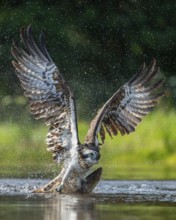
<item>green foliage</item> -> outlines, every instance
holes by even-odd
[[[46,145],[44,141],[45,137],[46,129],[40,126],[36,128],[34,125],[24,124],[4,123],[0,127],[0,157],[1,177],[5,177],[26,176],[37,177],[38,175],[42,176],[42,173],[45,177],[52,174],[55,170],[55,164],[51,164],[52,160],[51,154],[46,151]]]
[[[166,77],[167,86],[166,93],[166,99],[161,107],[162,111],[158,111],[148,117],[135,133],[127,137],[119,137],[113,140],[107,139],[105,146],[102,150],[102,164],[104,168],[104,178],[175,178],[175,174],[170,170],[174,170],[176,158],[175,145],[174,123],[176,119],[174,110],[168,110],[169,105],[173,108],[176,95],[176,56],[176,5],[174,1],[159,1],[134,0],[120,1],[114,0],[108,1],[94,0],[65,0],[61,1],[53,0],[6,0],[1,0],[0,5],[0,113],[0,162],[2,174],[8,176],[35,174],[54,172],[58,169],[54,166],[50,167],[51,159],[45,150],[44,135],[46,131],[36,124],[29,114],[29,108],[20,86],[11,64],[12,57],[10,53],[11,44],[13,39],[20,44],[19,29],[32,23],[34,35],[36,39],[39,33],[44,30],[47,46],[51,55],[76,95],[78,112],[80,121],[89,119],[104,102],[135,72],[143,61],[149,62],[154,56],[158,61],[162,72]],[[80,128],[82,140],[86,132],[88,124],[82,121]],[[159,177],[156,172],[160,173]]]
[[[106,178],[111,178],[112,173],[108,170],[113,169],[114,171],[113,175],[118,178],[119,174],[122,178],[146,178],[146,174],[150,179],[171,178],[175,178],[176,152],[175,143],[176,145],[175,126],[175,122],[176,116],[174,111],[170,111],[166,113],[165,111],[156,111],[145,119],[139,127],[137,127],[136,131],[128,136],[124,137],[120,136],[111,140],[107,140],[105,146],[102,150],[102,167],[105,163],[104,160],[108,162],[106,173]],[[126,172],[123,170],[126,169]]]
[[[107,135],[105,143],[101,150],[101,159],[98,165],[103,167],[103,178],[110,179],[175,179],[176,155],[176,148],[175,127],[176,113],[172,111],[167,112],[158,110],[146,117],[142,124],[137,127],[136,132],[123,137],[119,135],[111,140]],[[12,177],[16,176],[45,177],[51,177],[57,174],[59,168],[53,162],[51,153],[46,152],[46,145],[44,141],[47,129],[39,124],[38,126],[25,123],[21,124],[13,123],[10,124],[4,123],[0,125],[0,160],[1,176],[8,176]],[[83,143],[89,124],[83,121],[80,121],[79,126],[80,139]]]
[[[130,0],[124,1],[89,1],[85,0],[77,1],[35,0],[37,1],[14,0],[4,1],[0,3],[0,87],[0,94],[2,98],[6,95],[11,96],[22,94],[21,88],[10,63],[13,58],[10,54],[10,50],[12,38],[19,42],[19,29],[32,23],[35,37],[43,29],[46,36],[46,42],[52,57],[59,67],[73,89],[75,90],[76,96],[79,101],[78,108],[81,118],[90,117],[92,110],[103,103],[122,84],[134,73],[143,61],[149,62],[153,57],[157,58],[158,62],[162,70],[168,79],[169,90],[168,97],[175,97],[175,84],[172,83],[176,69],[175,61],[176,41],[176,16],[175,12],[176,6],[173,1],[147,1],[143,0],[137,1]]]

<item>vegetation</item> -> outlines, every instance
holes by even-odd
[[[100,162],[97,166],[102,166],[104,170],[103,174],[103,178],[108,179],[175,179],[176,161],[176,148],[175,127],[176,113],[172,111],[167,112],[158,110],[147,117],[137,129],[137,131],[125,137],[120,136],[120,135],[112,140],[108,137],[106,138],[106,142],[101,151],[102,155]],[[47,130],[43,125],[24,124],[10,123],[3,123],[0,127],[0,155],[1,177],[50,177],[58,172],[58,167],[53,163],[51,154],[46,151],[46,145],[44,140]],[[84,121],[80,121],[79,126],[81,142],[83,141],[89,125]]]
[[[157,0],[155,1],[138,0],[140,1],[131,0],[123,1],[114,0],[108,1],[66,0],[62,1],[52,0],[1,0],[0,6],[0,97],[9,96],[13,98],[17,95],[21,95],[22,91],[11,64],[12,57],[10,54],[10,49],[13,38],[19,43],[19,31],[21,27],[32,23],[34,35],[37,38],[40,31],[44,30],[47,46],[52,57],[71,86],[75,93],[78,100],[78,108],[81,119],[85,119],[90,118],[92,112],[89,108],[97,110],[97,106],[102,104],[121,85],[135,73],[143,61],[150,62],[153,57],[157,59],[162,71],[167,78],[168,86],[168,98],[169,102],[175,98],[175,92],[176,80],[175,76],[176,68],[175,62],[176,42],[176,5],[172,0],[164,1]]]
[[[22,94],[22,90],[11,63],[10,47],[13,39],[19,43],[19,31],[21,27],[32,23],[34,35],[36,39],[40,31],[44,30],[47,46],[51,55],[76,95],[80,127],[80,134],[82,141],[88,126],[87,122],[102,104],[136,71],[143,61],[149,63],[152,58],[156,58],[163,74],[166,79],[166,97],[158,109],[152,114],[137,128],[137,132],[126,137],[118,137],[111,140],[107,138],[106,144],[102,149],[102,156],[100,164],[104,169],[104,178],[149,179],[176,178],[175,172],[176,158],[175,141],[176,143],[175,130],[176,113],[174,109],[176,93],[176,61],[175,57],[176,49],[176,3],[170,0],[164,1],[129,0],[125,1],[111,0],[112,1],[90,0],[65,0],[61,1],[55,0],[1,0],[0,5],[0,121],[0,165],[2,177],[29,176],[40,176],[48,177],[57,172],[57,166],[53,165],[51,155],[47,153],[44,140],[47,129],[42,125],[36,122],[29,116],[27,103]]]

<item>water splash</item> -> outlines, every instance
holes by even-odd
[[[154,201],[161,202],[176,202],[176,181],[100,181],[93,193],[83,196],[88,197],[92,200],[106,201],[109,200],[116,202],[122,201],[131,202],[150,202]],[[48,180],[34,179],[0,179],[0,196],[15,196],[36,197],[43,196],[46,198],[57,197],[59,194],[48,194],[42,195],[32,193],[33,190],[42,186],[48,182]],[[59,195],[64,197],[67,195]],[[75,195],[74,198],[78,198]]]

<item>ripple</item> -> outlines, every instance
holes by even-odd
[[[151,202],[155,201],[160,202],[176,202],[176,181],[115,181],[109,181],[101,180],[95,189],[94,192],[89,195],[85,195],[84,197],[88,197],[93,200],[94,199],[104,202],[103,201],[111,200],[111,202],[123,201],[128,202]],[[46,180],[36,179],[0,179],[0,196],[19,196],[32,197],[41,196],[41,195],[30,193],[35,189],[40,187],[47,183],[50,180],[44,179]],[[45,198],[50,198],[58,195],[48,194],[44,194]],[[61,196],[66,196],[65,194]]]

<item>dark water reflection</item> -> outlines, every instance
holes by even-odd
[[[30,180],[0,180],[0,219],[7,220],[22,220],[20,219],[29,220],[37,220],[41,219],[48,220],[85,220],[108,220],[136,220],[141,219],[166,220],[176,219],[176,181],[102,181],[91,195],[49,195],[51,194],[43,195],[31,194],[30,192],[33,188],[34,185],[41,185],[46,181]]]

